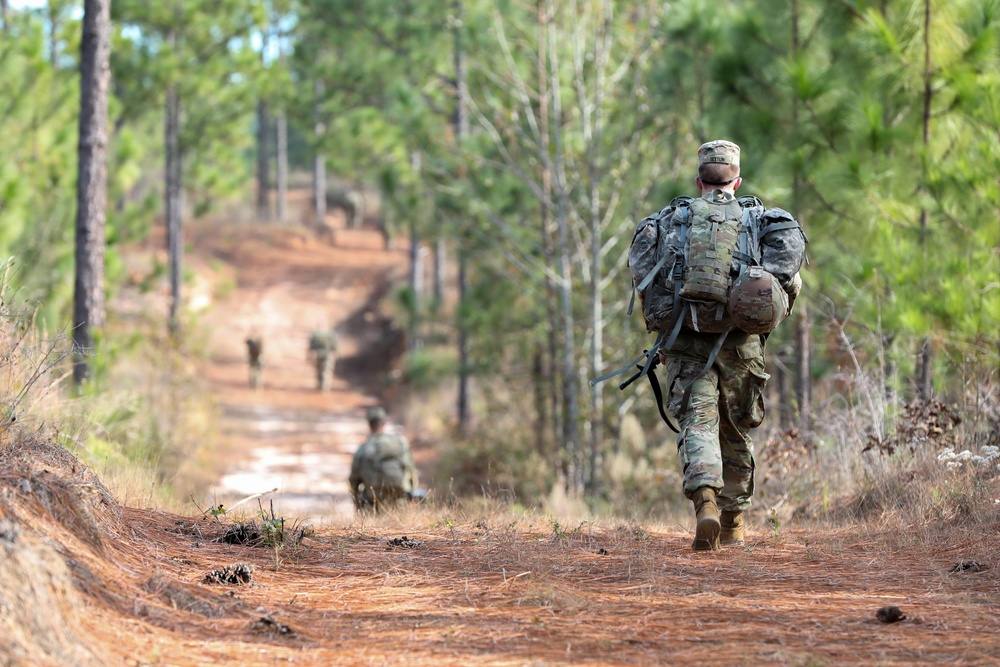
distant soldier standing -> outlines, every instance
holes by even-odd
[[[317,389],[324,392],[327,387],[327,375],[334,376],[337,346],[337,340],[332,330],[325,328],[314,330],[310,337],[308,349],[308,356],[314,363],[316,374]]]
[[[386,413],[380,406],[368,409],[366,416],[371,433],[354,454],[349,481],[356,510],[372,509],[378,511],[398,503],[401,499],[415,497],[417,474],[408,442],[403,435],[385,433]]]
[[[256,334],[252,334],[246,340],[249,368],[249,379],[250,387],[255,390],[259,389],[262,384],[262,338]]]

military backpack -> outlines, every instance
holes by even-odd
[[[661,351],[671,350],[681,329],[720,334],[705,370],[710,368],[728,333],[735,328],[753,334],[768,334],[787,316],[790,305],[783,285],[794,279],[805,258],[806,238],[798,222],[782,209],[765,209],[759,198],[747,196],[737,199],[720,195],[707,198],[676,197],[668,206],[638,223],[629,250],[629,265],[634,290],[628,313],[632,312],[636,292],[639,296],[647,331],[659,333],[654,345],[628,366],[590,382],[595,384],[640,364],[638,373],[621,385],[621,389],[652,370]],[[676,430],[675,425],[668,419],[659,400],[661,416]],[[650,379],[659,398],[659,386],[651,374]]]

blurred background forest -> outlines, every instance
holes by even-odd
[[[694,189],[695,151],[703,141],[725,137],[742,145],[743,193],[795,213],[811,240],[803,294],[792,317],[769,339],[769,416],[758,435],[759,493],[765,505],[826,496],[922,465],[995,469],[1000,411],[1000,4],[989,0],[749,0],[724,3],[587,0],[170,0],[112,0],[104,290],[110,297],[134,282],[121,250],[169,230],[154,273],[141,279],[148,290],[171,289],[169,313],[129,319],[109,310],[107,326],[95,326],[89,380],[76,390],[78,416],[62,428],[65,441],[89,458],[138,466],[179,494],[178,472],[191,458],[189,433],[204,430],[180,359],[195,349],[196,316],[186,307],[182,225],[202,216],[241,216],[251,223],[323,224],[325,208],[360,193],[375,203],[386,234],[410,247],[409,281],[394,294],[394,312],[408,342],[398,382],[424,410],[442,414],[440,479],[458,493],[502,492],[530,504],[558,492],[585,499],[590,507],[642,513],[680,495],[674,441],[660,422],[649,386],[587,383],[632,359],[650,343],[639,315],[625,316],[631,292],[625,254],[636,221]],[[1,0],[0,11],[0,257],[8,258],[6,303],[26,303],[46,372],[66,370],[62,351],[73,326],[82,0]],[[289,221],[288,189],[309,189],[315,216]],[[13,419],[26,381],[10,372],[6,419]],[[136,390],[141,383],[160,386],[162,394]]]

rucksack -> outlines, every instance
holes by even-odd
[[[246,340],[250,362],[257,362],[262,355],[262,339],[255,337],[251,337]]]
[[[640,376],[649,375],[664,421],[677,430],[664,411],[659,386],[651,372],[661,351],[671,349],[681,329],[720,334],[703,372],[707,372],[730,330],[738,329],[755,334],[767,334],[788,314],[789,302],[782,285],[793,279],[805,259],[805,246],[808,241],[798,222],[786,210],[765,208],[757,197],[745,196],[738,199],[677,197],[659,212],[642,220],[637,226],[628,252],[634,292],[628,311],[630,315],[638,292],[647,331],[659,333],[654,345],[633,362],[617,371],[591,381],[593,385],[640,364],[639,371],[619,387],[623,389]],[[688,391],[681,409],[686,408]]]
[[[328,330],[317,330],[312,333],[309,342],[309,350],[314,353],[321,355],[326,355],[337,350],[337,342],[333,333]]]

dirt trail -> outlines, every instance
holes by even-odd
[[[382,235],[374,228],[346,229],[333,216],[334,239],[324,239],[297,225],[202,225],[191,231],[192,263],[227,267],[236,283],[231,292],[210,306],[203,319],[209,331],[207,379],[222,411],[220,451],[226,452],[223,476],[209,494],[209,500],[229,506],[244,497],[277,488],[280,492],[264,497],[265,507],[272,499],[277,513],[315,523],[340,523],[353,515],[347,482],[351,455],[368,431],[363,418],[364,407],[377,403],[382,374],[398,353],[399,339],[378,304],[405,275],[406,249],[386,250]],[[307,357],[308,337],[314,329],[331,327],[338,333],[338,353],[335,378],[324,393],[317,391],[314,368]],[[264,386],[256,392],[249,387],[245,339],[252,331],[261,335],[264,342]]]

